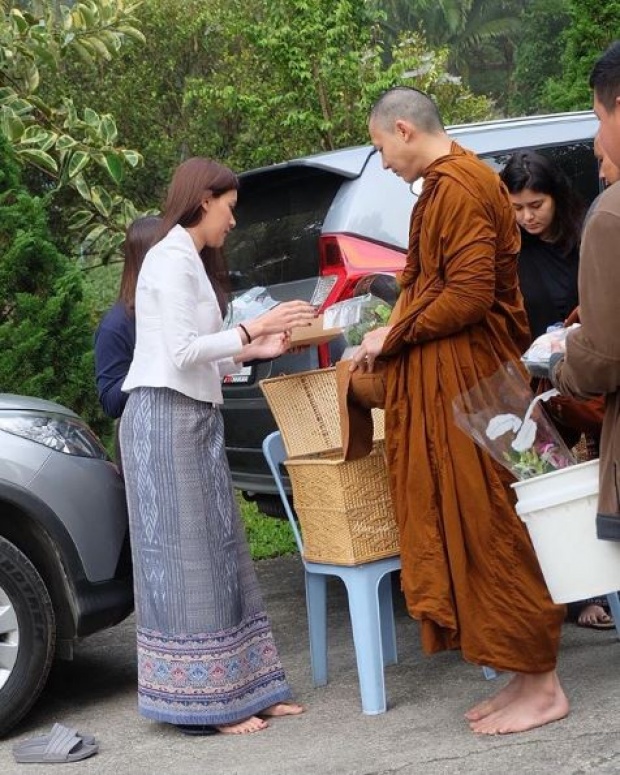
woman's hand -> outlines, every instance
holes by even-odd
[[[260,336],[253,340],[251,344],[244,347],[241,356],[237,356],[236,360],[241,360],[246,361],[256,359],[273,359],[278,357],[288,350],[290,345],[290,336],[287,332]]]
[[[391,326],[384,326],[369,332],[364,336],[362,343],[354,353],[350,367],[350,371],[354,371],[359,367],[364,368],[368,371],[372,371],[374,366],[374,361],[382,352],[384,343],[391,329]]]
[[[298,300],[281,303],[259,317],[251,320],[242,321],[244,326],[250,334],[253,340],[266,335],[283,333],[297,327],[309,326],[316,317],[316,310],[310,303]]]

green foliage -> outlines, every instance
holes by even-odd
[[[220,0],[208,4],[194,0],[145,0],[136,13],[137,23],[146,40],[144,46],[126,46],[114,61],[105,65],[105,78],[101,78],[101,66],[85,68],[74,58],[63,59],[63,89],[79,109],[89,104],[116,116],[119,134],[144,154],[144,167],[133,171],[122,183],[122,192],[144,209],[159,207],[173,167],[191,154],[217,157],[239,170],[308,153],[368,141],[366,125],[368,106],[381,90],[398,82],[414,83],[439,95],[449,122],[487,118],[492,108],[488,100],[475,98],[459,82],[446,76],[447,51],[431,52],[419,36],[394,45],[394,60],[389,67],[384,46],[378,37],[377,15],[369,12],[366,4],[344,0]],[[78,227],[85,213],[75,215]],[[406,72],[421,71],[412,79]]]
[[[58,85],[62,61],[68,56],[78,57],[85,66],[100,60],[107,61],[115,57],[126,40],[142,40],[142,35],[133,24],[133,12],[137,4],[126,5],[124,0],[81,0],[68,6],[43,2],[22,3],[22,7],[2,8],[0,19],[0,130],[13,146],[19,160],[40,172],[47,179],[46,190],[70,187],[84,201],[78,213],[68,223],[68,229],[77,231],[75,242],[81,242],[82,256],[94,253],[105,259],[119,247],[125,226],[138,215],[133,204],[117,194],[110,194],[98,179],[96,170],[100,169],[113,185],[121,183],[125,169],[138,166],[142,159],[137,152],[116,145],[118,134],[113,115],[97,112],[86,105],[79,111],[71,100],[58,89],[55,100],[45,99]],[[46,82],[55,84],[46,91]]]
[[[94,319],[98,322],[108,310],[117,300],[119,291],[123,266],[123,262],[119,260],[86,268],[82,274],[84,285],[85,297]]]
[[[520,27],[519,16],[529,0],[372,0],[372,5],[385,13],[384,26],[388,40],[394,40],[404,31],[420,31],[432,48],[447,48],[449,55],[447,65],[450,71],[465,78],[476,93],[490,94],[501,106],[505,102],[507,82],[513,66],[513,49]]]
[[[200,0],[145,0],[135,12],[136,23],[144,37],[144,44],[125,46],[111,63],[98,62],[86,68],[77,56],[69,54],[62,62],[62,90],[81,109],[89,105],[97,106],[98,110],[115,116],[119,134],[129,146],[139,148],[144,161],[122,180],[122,193],[144,210],[159,207],[172,170],[184,158],[191,155],[213,155],[210,138],[213,117],[198,121],[193,111],[186,109],[183,97],[187,77],[210,73],[217,60],[217,52],[210,46],[209,33],[212,15],[208,4]]]
[[[419,89],[433,96],[445,124],[458,124],[476,122],[491,118],[494,114],[494,102],[484,95],[475,95],[464,83],[462,78],[450,74],[448,69],[449,51],[447,47],[432,49],[420,34],[415,34],[401,39],[392,50],[393,64],[385,74],[383,85],[372,95],[373,99],[385,88],[402,83]]]
[[[592,97],[588,84],[589,77],[593,64],[610,43],[620,37],[620,0],[569,0],[569,9],[570,22],[561,39],[563,53],[561,59],[561,75],[548,79],[543,91],[542,99],[552,110],[575,110],[591,108]]]
[[[288,521],[267,517],[260,513],[255,503],[246,501],[238,493],[238,502],[245,527],[252,558],[256,560],[296,553],[297,548],[292,530]]]
[[[28,194],[21,185],[14,155],[5,139],[0,135],[0,299],[0,385],[3,391],[39,396],[58,401],[77,411],[98,429],[102,429],[94,386],[92,346],[92,325],[88,308],[84,301],[82,277],[74,262],[60,253],[50,240],[44,202]]]
[[[477,52],[481,44],[514,34],[518,27],[522,1],[502,2],[495,0],[375,0],[375,6],[386,12],[386,26],[393,34],[403,30],[421,30],[432,46],[447,46],[450,51],[450,65],[463,72],[469,69],[469,63],[472,52]]]
[[[509,103],[510,111],[517,115],[544,112],[552,107],[545,95],[546,83],[551,78],[556,78],[562,74],[562,57],[564,46],[562,35],[569,22],[569,0],[532,0],[523,14],[515,58],[515,68],[512,79]]]
[[[389,53],[390,66],[385,64],[386,54],[378,39],[377,16],[371,15],[365,4],[341,0],[229,0],[213,10],[217,17],[208,44],[221,55],[217,70],[204,77],[188,78],[185,102],[211,129],[210,140],[214,156],[226,158],[236,168],[243,169],[313,152],[368,142],[367,121],[369,106],[384,89],[403,82],[434,94],[447,121],[475,120],[490,115],[491,105],[487,99],[474,97],[460,81],[447,75],[448,50],[431,51],[419,33],[400,40]]]

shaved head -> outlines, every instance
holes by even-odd
[[[418,130],[430,134],[436,134],[444,131],[443,124],[436,105],[427,95],[420,91],[409,87],[399,86],[386,91],[377,101],[371,110],[370,121],[376,126],[387,131],[394,131],[396,121],[404,120],[414,125]]]

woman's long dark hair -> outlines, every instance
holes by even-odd
[[[144,216],[133,221],[127,229],[123,246],[124,258],[124,263],[118,298],[125,306],[128,313],[133,314],[135,309],[135,298],[138,275],[147,251],[159,240],[162,220],[156,216]]]
[[[584,203],[574,189],[565,173],[547,157],[532,151],[519,151],[512,155],[500,174],[502,180],[511,194],[517,194],[528,188],[537,193],[551,196],[555,205],[555,213],[550,228],[548,241],[555,245],[563,255],[568,255],[579,243],[585,210]]]
[[[177,224],[185,228],[190,228],[199,224],[203,213],[202,204],[207,198],[220,196],[229,191],[239,189],[239,179],[230,169],[210,159],[195,157],[187,160],[177,167],[168,190],[162,218],[161,237],[166,235]],[[205,246],[200,253],[205,270],[214,289],[223,318],[226,313],[230,288],[228,268],[222,250]]]

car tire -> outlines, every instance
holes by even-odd
[[[56,630],[53,606],[46,586],[33,564],[18,548],[0,536],[0,644],[17,647],[17,655],[13,664],[10,658],[3,664],[0,660],[0,736],[15,725],[27,712],[37,699],[45,684],[50,670],[54,654]],[[12,650],[4,648],[5,655]]]

